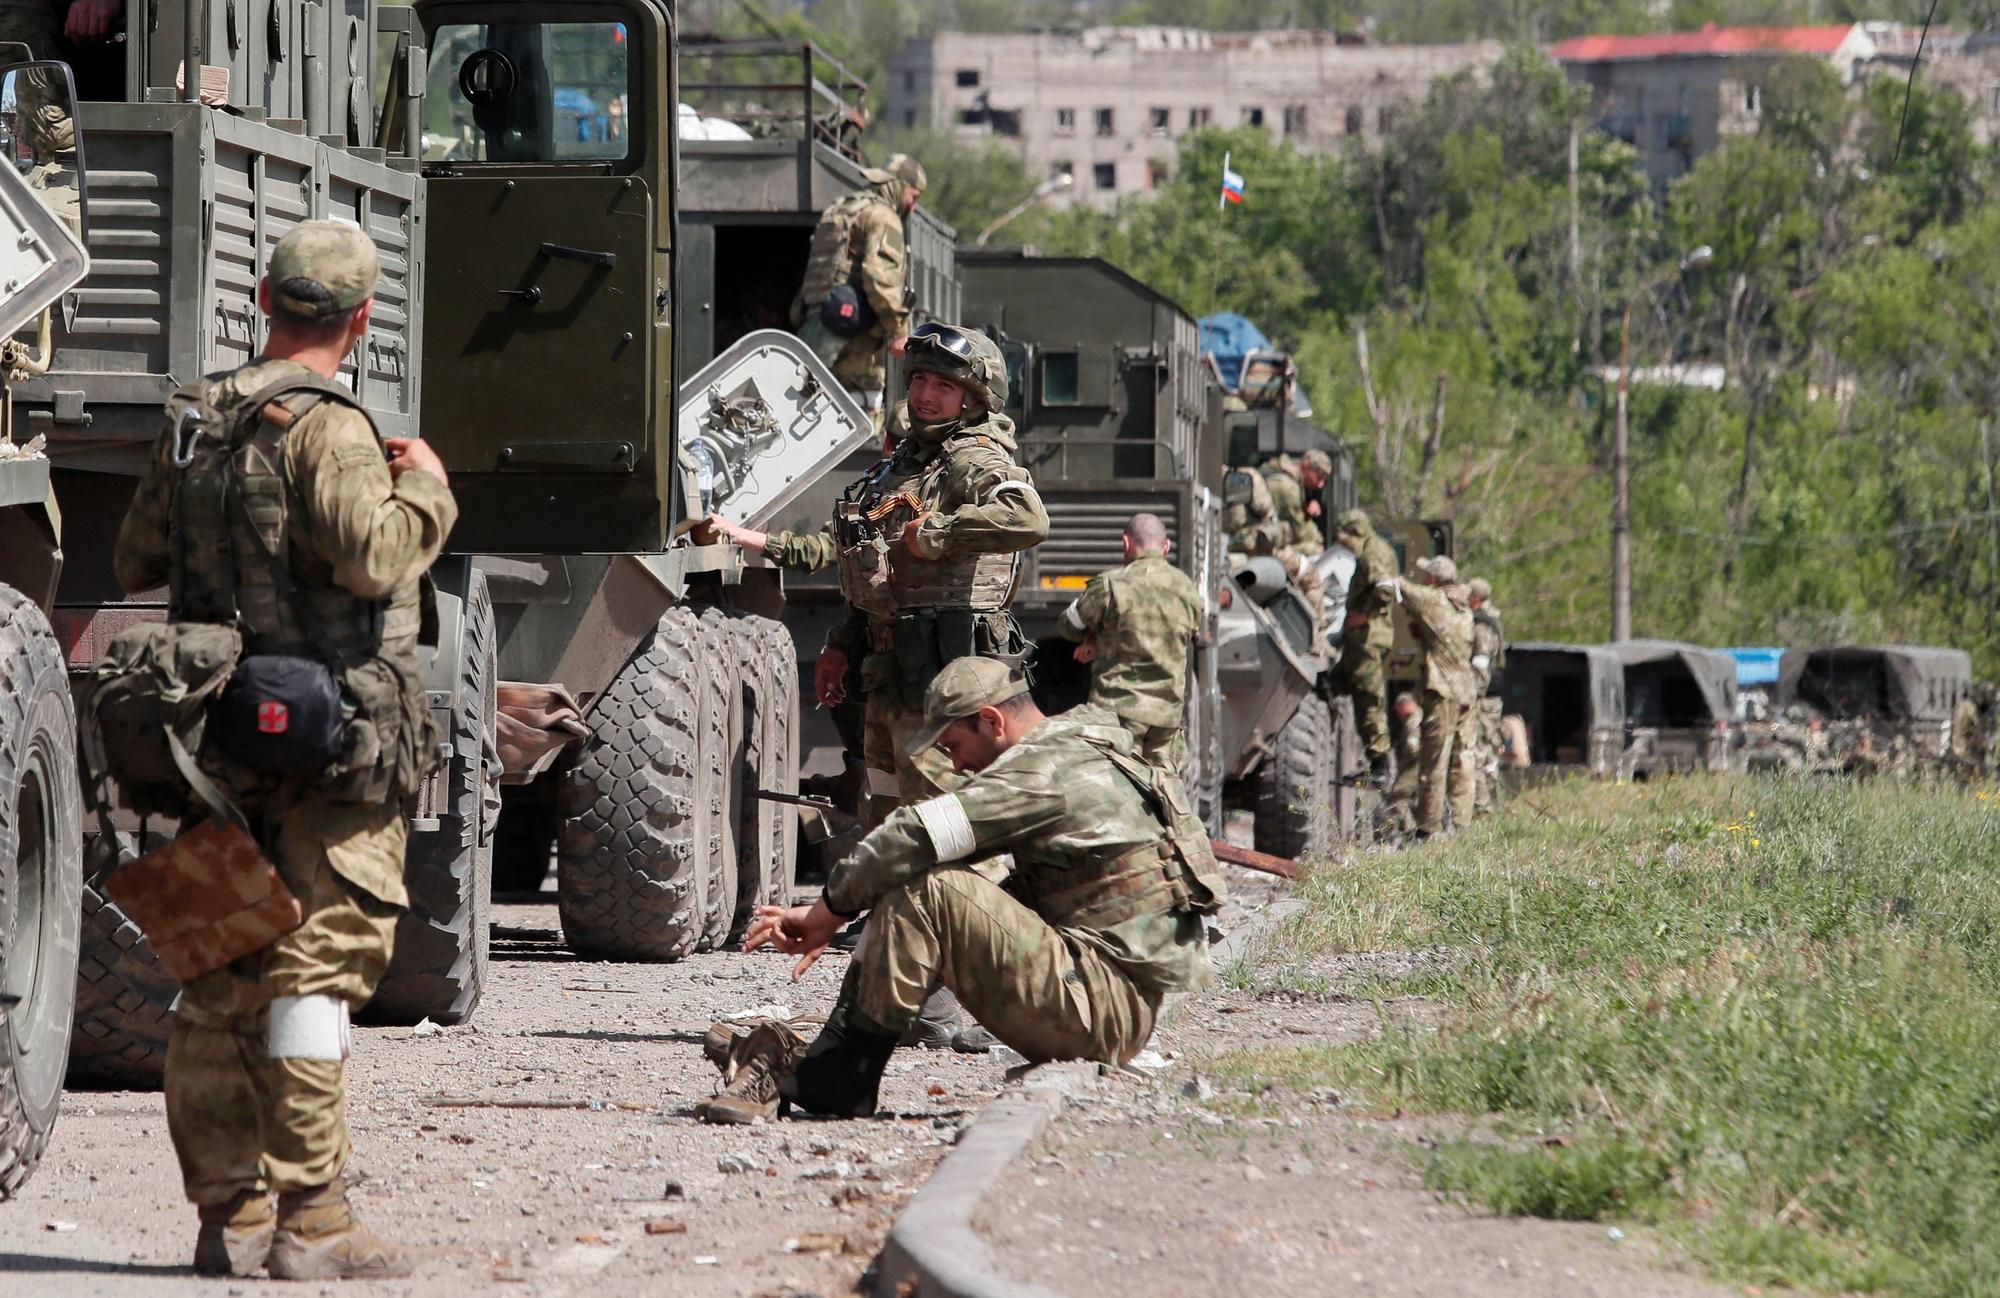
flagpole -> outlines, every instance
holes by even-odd
[[[1233,152],[1226,149],[1224,165],[1224,184],[1218,195],[1218,218],[1212,233],[1210,265],[1210,294],[1209,313],[1214,314],[1220,309],[1217,300],[1217,268],[1219,260],[1220,233],[1227,206],[1227,178],[1231,170]]]

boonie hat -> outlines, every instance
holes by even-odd
[[[372,241],[357,223],[339,219],[322,219],[299,223],[279,241],[268,267],[273,309],[304,319],[319,319],[355,308],[372,296],[379,272],[379,257]]]
[[[997,660],[967,656],[956,659],[945,667],[931,683],[924,697],[924,725],[906,746],[906,753],[914,758],[934,746],[947,727],[977,713],[981,708],[998,705],[1027,692],[1030,686],[1023,672]]]

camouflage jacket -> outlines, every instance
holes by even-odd
[[[1498,612],[1488,605],[1473,611],[1473,639],[1471,663],[1481,696],[1488,692],[1494,672],[1504,664],[1504,644]]]
[[[870,187],[837,200],[821,217],[820,228],[815,230],[811,257],[794,316],[799,319],[816,310],[832,289],[850,281],[862,291],[879,320],[875,332],[887,339],[908,332],[908,309],[906,305],[907,253],[903,220],[899,206],[905,182],[887,172],[869,172]],[[845,244],[836,239],[829,246],[828,235],[845,224]]]
[[[1478,701],[1478,684],[1471,662],[1473,642],[1473,623],[1467,586],[1460,584],[1437,587],[1405,581],[1399,583],[1413,633],[1425,648],[1424,688],[1465,707]]]
[[[922,580],[922,574],[940,562],[981,555],[1010,555],[1034,546],[1047,537],[1050,520],[1026,470],[1015,464],[1013,424],[1004,414],[988,414],[972,425],[957,425],[905,438],[888,459],[871,470],[874,490],[886,498],[934,480],[935,494],[921,501],[921,517],[913,548],[905,548],[897,536],[885,537],[893,580]],[[828,632],[826,645],[853,654],[875,648],[875,659],[884,655],[871,629],[886,629],[888,622],[851,607],[846,617]],[[877,678],[894,671],[893,659],[864,664],[864,677]],[[941,458],[943,471],[931,476]]]
[[[392,480],[380,441],[364,414],[327,400],[298,419],[281,442],[288,551],[293,582],[302,590],[333,585],[361,598],[386,603],[379,655],[391,661],[405,680],[421,684],[416,652],[421,578],[435,560],[455,522],[458,508],[448,486],[427,471],[411,470]],[[114,554],[115,575],[126,592],[135,594],[165,585],[171,571],[169,523],[174,475],[168,434],[155,445],[117,539]],[[209,399],[222,412],[284,375],[284,366],[305,370],[290,360],[260,360],[212,381]],[[399,904],[405,900],[400,864],[352,857],[342,873],[375,896]]]
[[[1363,540],[1349,585],[1346,606],[1349,615],[1360,614],[1367,619],[1365,643],[1372,648],[1386,650],[1394,645],[1394,625],[1390,615],[1397,603],[1398,583],[1394,548],[1371,529]]]
[[[1124,566],[1096,576],[1058,622],[1063,635],[1074,642],[1095,635],[1090,702],[1107,707],[1128,723],[1149,727],[1178,726],[1182,723],[1189,645],[1201,622],[1201,600],[1193,582],[1158,551],[1148,551]]]
[[[801,572],[818,573],[837,562],[839,547],[835,526],[830,521],[815,532],[803,533],[781,531],[768,534],[764,552],[766,559],[775,566]],[[897,403],[887,418],[886,428],[891,445],[897,444],[909,436],[910,426],[907,400]]]
[[[1223,888],[1199,820],[1183,813],[1178,833],[1106,751],[1135,758],[1132,736],[1106,710],[1087,704],[1045,721],[954,793],[896,810],[834,869],[824,893],[830,909],[856,915],[934,866],[1011,853],[1015,869],[1007,887],[1074,944],[1096,948],[1150,994],[1198,988],[1210,980],[1207,945],[1202,915],[1168,884],[1162,861],[1176,845],[1207,874],[1209,906],[1221,904]],[[1155,773],[1178,792],[1177,778]]]
[[[1272,505],[1274,519],[1280,526],[1285,538],[1283,544],[1298,554],[1310,557],[1322,553],[1324,541],[1317,523],[1307,512],[1303,485],[1289,459],[1281,459],[1268,467],[1264,475]]]

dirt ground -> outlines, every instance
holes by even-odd
[[[553,905],[498,906],[493,973],[473,1024],[417,1037],[409,1028],[358,1028],[350,1081],[354,1198],[367,1219],[421,1252],[419,1275],[406,1281],[337,1286],[341,1297],[675,1293],[688,1298],[849,1294],[898,1210],[1004,1078],[999,1061],[943,1051],[901,1050],[892,1063],[882,1102],[895,1118],[714,1128],[696,1122],[689,1108],[713,1092],[716,1075],[699,1050],[710,1017],[779,1002],[794,1012],[828,1009],[846,962],[832,954],[794,988],[783,956],[712,954],[672,966],[580,963],[561,947]],[[38,1298],[247,1293],[275,1282],[199,1280],[186,1270],[196,1225],[180,1187],[157,1093],[69,1093],[46,1161],[19,1197],[0,1207],[0,1292]],[[560,1104],[580,1107],[454,1107],[439,1100]]]
[[[1260,1044],[1352,1041],[1376,1030],[1371,1007],[1342,999],[1220,990],[1195,1000],[1159,1035],[1162,1068],[1104,1077],[1097,1090],[1077,1097],[1035,1154],[1004,1176],[975,1219],[1010,1275],[1090,1298],[1157,1298],[1161,1295],[1374,1295],[1380,1298],[1716,1298],[1737,1292],[1670,1269],[1664,1250],[1635,1230],[1614,1232],[1610,1226],[1494,1218],[1446,1202],[1424,1188],[1395,1150],[1415,1128],[1352,1117],[1331,1090],[1295,1097],[1281,1116],[1268,1116],[1197,1073],[1201,1054]]]

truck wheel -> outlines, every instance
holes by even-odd
[[[715,950],[725,945],[734,925],[739,876],[737,833],[739,778],[742,748],[749,726],[742,714],[743,666],[731,616],[721,608],[709,607],[701,615],[703,669],[698,713],[700,762],[697,793],[697,854],[706,864],[705,893],[697,951]]]
[[[0,1009],[0,1201],[13,1196],[41,1159],[57,1116],[73,1019],[82,892],[82,803],[76,751],[76,720],[61,651],[40,609],[12,590],[0,585],[0,991],[19,1000],[9,1009]]]
[[[113,901],[89,884],[82,891],[82,934],[73,1029],[66,1078],[69,1086],[156,1091],[162,1086],[173,1005],[180,983],[164,969],[144,933]],[[92,835],[86,856],[95,868],[99,851],[115,851],[121,863],[139,853],[132,836],[120,832],[107,841],[103,835]]]
[[[702,630],[692,609],[670,609],[600,697],[590,717],[591,730],[563,784],[557,842],[558,903],[566,944],[580,956],[632,961],[676,961],[692,951],[702,931],[707,863],[696,851],[697,716],[701,683]]]
[[[1331,718],[1325,701],[1316,695],[1307,695],[1281,730],[1255,776],[1254,837],[1258,850],[1289,858],[1326,854],[1332,849],[1333,741]]]
[[[792,806],[755,797],[756,791],[797,792],[799,685],[796,649],[785,625],[769,618],[746,615],[732,620],[743,665],[745,741],[738,778],[740,793],[737,834],[740,876],[731,940],[741,937],[756,904],[782,904],[788,888],[797,841],[797,817]]]
[[[1340,842],[1366,842],[1372,838],[1372,805],[1381,796],[1366,781],[1368,767],[1366,751],[1359,738],[1351,698],[1343,695],[1332,700],[1330,707],[1333,759],[1333,831]]]
[[[439,776],[444,782],[444,803],[438,829],[411,834],[405,874],[411,905],[398,921],[392,960],[364,1014],[377,1023],[413,1024],[427,1017],[444,1025],[469,1021],[483,991],[489,956],[493,817],[487,799],[498,761],[489,760],[496,721],[497,636],[485,575],[474,570],[464,602],[462,658],[448,733],[452,756]]]

